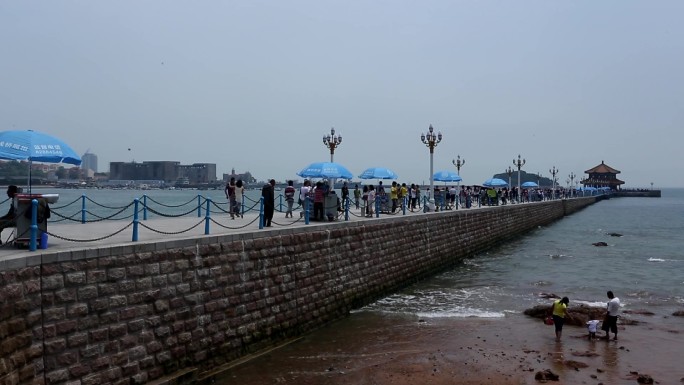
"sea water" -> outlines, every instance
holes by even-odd
[[[673,311],[684,309],[684,196],[684,189],[667,189],[662,191],[662,198],[614,198],[602,201],[544,227],[540,227],[516,240],[466,260],[456,267],[380,300],[360,310],[365,311],[411,315],[424,318],[451,317],[505,317],[507,313],[521,313],[524,309],[549,302],[542,294],[549,293],[569,297],[571,302],[604,307],[607,300],[606,292],[611,289],[622,301],[622,310],[643,310],[654,312],[657,319],[669,317]],[[604,241],[609,245],[601,248],[591,244]],[[611,233],[623,235],[611,237]]]

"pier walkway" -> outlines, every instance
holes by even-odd
[[[31,251],[27,248],[15,246],[12,242],[15,234],[10,235],[15,229],[5,229],[2,234],[3,243],[0,247],[0,271],[10,267],[17,267],[17,258],[101,248],[143,244],[194,238],[205,236],[219,236],[306,227],[305,219],[300,217],[300,211],[294,211],[294,218],[286,218],[284,213],[275,211],[271,227],[258,228],[260,216],[258,210],[253,210],[244,214],[243,218],[231,219],[228,213],[211,213],[208,221],[203,210],[202,216],[192,215],[180,217],[157,217],[145,220],[140,216],[138,230],[138,241],[133,242],[134,220],[119,220],[97,221],[83,223],[75,222],[48,223],[48,248]],[[375,220],[377,216],[369,217],[363,216],[360,209],[351,208],[347,219],[351,222]],[[378,218],[404,216],[403,210],[399,209],[393,214],[381,213]],[[420,210],[412,212],[407,209],[405,213],[406,218],[413,215],[429,215]],[[336,222],[345,222],[345,213],[341,212]],[[325,222],[309,221],[310,225],[320,225],[334,222]],[[472,208],[458,210],[471,210],[479,208],[476,206]],[[207,221],[209,230],[206,234]]]

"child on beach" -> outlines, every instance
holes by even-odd
[[[590,320],[586,322],[588,330],[588,340],[592,340],[596,339],[596,333],[598,329],[599,320]]]

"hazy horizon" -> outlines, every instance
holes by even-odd
[[[684,180],[678,176],[684,117],[684,47],[683,2],[671,0],[652,2],[622,0],[563,2],[532,1],[504,2],[425,1],[325,2],[312,1],[187,3],[176,1],[116,2],[50,1],[14,2],[0,0],[0,85],[0,131],[32,129],[60,137],[80,155],[88,151],[98,156],[99,171],[107,171],[111,162],[167,160],[217,164],[217,178],[234,168],[238,173],[250,171],[256,179],[298,179],[296,173],[310,163],[331,159],[321,139],[334,127],[344,138],[333,158],[358,176],[366,167],[391,167],[405,183],[429,183],[429,151],[419,138],[431,124],[444,135],[434,152],[434,171],[457,169],[452,162],[459,154],[466,162],[460,171],[464,185],[478,184],[507,168],[519,154],[527,160],[522,170],[550,178],[549,168],[556,167],[561,186],[572,172],[579,176],[602,161],[619,171],[625,188],[684,187]]]

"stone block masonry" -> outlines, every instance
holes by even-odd
[[[243,355],[306,332],[347,315],[349,311],[537,227],[548,224],[595,202],[594,197],[479,209],[387,217],[360,222],[342,222],[240,234],[201,237],[112,247],[101,251],[78,251],[25,258],[0,271],[0,385],[36,384],[105,385],[141,384],[194,369],[201,375]]]

